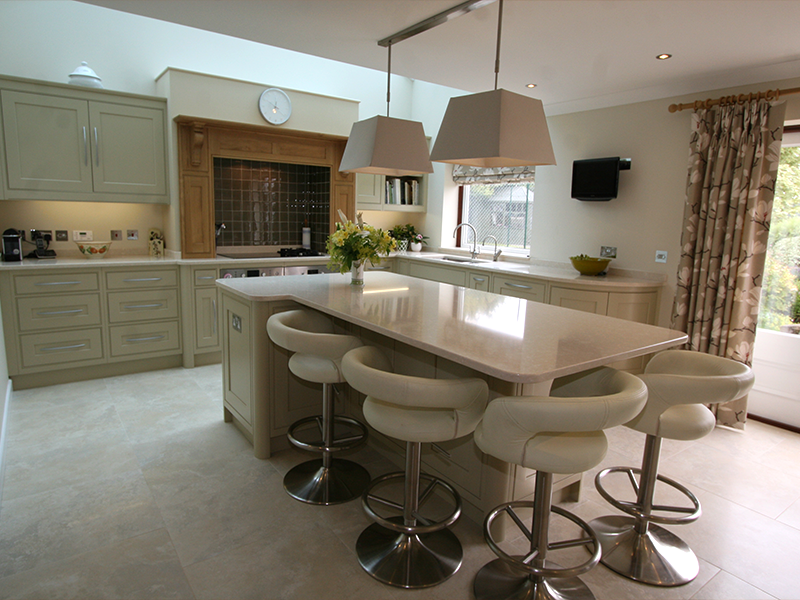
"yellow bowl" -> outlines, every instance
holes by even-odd
[[[80,252],[87,258],[104,258],[108,253],[112,242],[110,241],[87,242],[83,241],[75,241],[76,244]]]
[[[570,258],[573,266],[581,275],[596,275],[603,272],[611,261],[609,258],[589,258]]]

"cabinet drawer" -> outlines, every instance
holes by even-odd
[[[467,283],[467,273],[464,269],[442,267],[434,265],[423,264],[411,262],[409,266],[409,275],[420,278],[464,287]]]
[[[14,280],[15,292],[20,295],[27,294],[61,294],[67,292],[99,290],[99,282],[98,273],[66,273],[42,275],[15,275]]]
[[[66,332],[53,332],[24,335],[20,336],[22,363],[23,368],[68,363],[102,358],[103,354],[100,327],[82,330],[74,330]]]
[[[550,304],[594,314],[605,315],[607,311],[609,294],[606,292],[601,292],[586,290],[578,290],[569,288],[551,287]]]
[[[113,323],[173,318],[178,318],[178,295],[175,289],[131,292],[112,292],[108,293],[109,315],[109,321]]]
[[[216,269],[199,269],[194,272],[194,284],[198,287],[213,286],[216,279],[218,279],[219,275]]]
[[[127,356],[180,349],[179,329],[177,320],[168,322],[139,324],[134,325],[116,326],[110,328],[110,344],[112,357]]]
[[[79,326],[89,326],[100,325],[101,321],[99,294],[82,294],[17,298],[17,306],[20,331],[28,331]]]
[[[177,285],[177,271],[173,269],[165,270],[149,270],[135,271],[113,272],[106,273],[106,282],[108,289],[112,290],[117,289],[136,289],[163,287],[172,287]]]
[[[546,290],[546,284],[523,279],[516,279],[510,278],[500,275],[495,275],[493,282],[492,292],[538,302],[545,302]]]

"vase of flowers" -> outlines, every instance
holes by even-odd
[[[326,248],[330,257],[328,267],[343,274],[351,272],[351,284],[360,286],[364,286],[364,270],[367,260],[375,265],[379,264],[382,256],[387,256],[395,247],[395,241],[387,232],[364,223],[362,219],[362,213],[357,213],[357,223],[350,222],[340,209],[339,214],[342,221],[336,223],[336,228],[333,234],[327,240]]]
[[[394,226],[390,232],[390,234],[397,242],[403,253],[402,242],[405,242],[405,246],[416,252],[420,251],[427,237],[417,232],[412,224],[407,224]]]

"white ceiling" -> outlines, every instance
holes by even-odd
[[[548,115],[800,76],[800,0],[505,0],[499,87],[543,99]],[[383,71],[387,65],[387,49],[377,46],[377,41],[457,4],[461,0],[83,0],[89,3]],[[498,3],[494,3],[395,45],[392,51],[392,73],[472,92],[493,89]],[[674,55],[669,61],[657,61],[655,55],[666,52]],[[534,91],[524,86],[531,82],[538,84]]]

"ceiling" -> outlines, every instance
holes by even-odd
[[[540,98],[550,115],[794,77],[800,75],[800,44],[796,29],[800,19],[800,0],[504,0],[499,87]],[[88,3],[383,71],[387,68],[387,51],[376,42],[461,2],[451,0],[83,0]],[[392,51],[392,73],[472,92],[491,90],[494,86],[494,66],[499,2],[495,2],[395,45]],[[660,52],[674,55],[667,61],[655,60]],[[534,91],[524,87],[529,83],[538,84]]]

